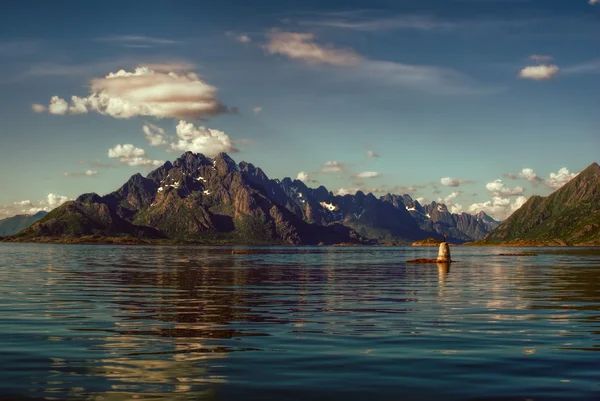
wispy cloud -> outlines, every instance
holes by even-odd
[[[269,54],[279,54],[309,64],[328,64],[342,67],[356,65],[363,59],[351,49],[339,49],[335,48],[331,45],[324,45],[316,43],[316,35],[311,33],[285,32],[275,29],[267,33],[268,43],[264,46]]]
[[[97,41],[108,42],[116,44],[120,46],[127,47],[140,47],[138,48],[151,47],[179,44],[181,41],[163,38],[154,37],[142,35],[108,35],[110,36],[101,37],[96,39]]]
[[[32,55],[38,53],[40,48],[42,45],[41,41],[35,40],[11,40],[7,41],[0,41],[0,58],[17,58]]]
[[[317,43],[317,37],[310,33],[284,32],[277,30],[272,30],[267,35],[268,43],[264,46],[268,53],[284,55],[293,60],[314,65],[320,64],[335,67],[343,67],[343,71],[335,71],[336,80],[358,80],[367,81],[372,84],[381,84],[387,87],[394,86],[437,94],[483,94],[497,91],[489,88],[483,88],[467,76],[459,72],[448,68],[369,59],[360,55],[351,49],[339,49],[330,44],[324,45]]]
[[[31,107],[34,112],[39,113],[45,112],[47,109],[47,107],[43,105],[39,104],[32,104],[32,106]]]
[[[548,62],[553,60],[553,57],[548,55],[544,55],[534,54],[528,58],[532,60],[541,63]]]
[[[192,70],[195,66],[194,64],[183,60],[172,60],[168,62],[151,62],[141,63],[133,58],[118,58],[114,59],[107,59],[84,63],[62,63],[44,62],[32,64],[24,71],[23,76],[27,77],[32,76],[40,77],[47,76],[82,77],[88,78],[94,76],[107,73],[105,71],[119,70],[132,65],[139,67],[143,66],[153,71],[166,73],[171,72],[179,73]]]
[[[100,173],[97,171],[88,169],[88,170],[81,172],[67,172],[62,174],[66,177],[93,177],[98,175]]]
[[[247,44],[252,42],[252,38],[249,35],[245,34],[241,34],[231,31],[226,31],[225,35],[234,40],[238,42],[243,44]]]
[[[320,18],[300,21],[300,25],[341,29],[366,32],[370,31],[393,30],[406,29],[430,31],[436,29],[453,29],[457,27],[458,23],[439,19],[434,16],[410,14],[390,16],[378,16],[373,13],[361,11],[346,13],[333,13],[325,14]]]
[[[361,172],[355,175],[353,178],[360,179],[365,179],[376,178],[381,176],[381,173],[379,172],[368,171],[364,172]]]
[[[565,67],[562,71],[565,74],[581,74],[596,73],[600,73],[600,59],[590,61]]]
[[[393,189],[394,192],[398,192],[404,194],[404,193],[409,194],[413,194],[418,191],[427,187],[423,185],[409,185],[411,186],[396,185]]]
[[[513,29],[517,28],[530,29],[536,23],[550,19],[538,18],[534,19],[518,17],[512,18],[500,18],[492,16],[478,16],[474,18],[445,18],[429,13],[416,13],[386,14],[376,10],[353,10],[351,11],[322,13],[311,18],[307,18],[299,21],[298,25],[316,28],[323,28],[362,32],[373,32],[397,30],[410,30],[426,32],[438,32],[445,33],[450,31],[469,30],[488,31],[502,29]],[[527,0],[501,0],[514,2]]]
[[[86,161],[82,160],[77,163],[79,165],[87,165],[95,169],[114,168],[118,167],[113,164],[103,162],[99,160]]]
[[[336,161],[328,161],[324,163],[323,164],[321,169],[314,172],[312,173],[315,174],[324,174],[339,173],[341,172],[347,167],[347,163],[343,163]]]

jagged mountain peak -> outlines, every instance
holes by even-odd
[[[211,164],[211,160],[204,155],[200,153],[194,153],[190,151],[187,151],[174,161],[172,166],[175,168],[183,168],[191,171],[197,169],[198,167]]]

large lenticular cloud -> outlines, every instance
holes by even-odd
[[[217,95],[217,89],[199,78],[197,74],[190,72],[168,72],[164,65],[155,70],[147,66],[142,66],[137,68],[132,72],[121,70],[115,73],[110,73],[104,77],[92,79],[90,83],[90,94],[86,97],[72,96],[70,102],[57,96],[53,96],[47,110],[52,114],[62,115],[69,114],[81,114],[93,111],[116,118],[129,118],[139,116],[150,116],[158,118],[171,118],[200,119],[225,113],[229,110],[219,99]]]

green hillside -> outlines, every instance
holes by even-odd
[[[547,197],[533,196],[519,209],[485,238],[484,243],[503,243],[521,240],[535,240],[541,242],[553,242],[558,240],[575,245],[589,245],[600,244],[600,167],[597,163],[593,163],[568,183]]]

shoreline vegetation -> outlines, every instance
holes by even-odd
[[[27,243],[60,244],[109,245],[199,245],[222,246],[287,246],[291,244],[273,242],[247,241],[220,238],[188,239],[145,239],[129,236],[111,236],[89,235],[84,236],[27,237],[13,236],[0,237],[0,243]],[[496,247],[600,247],[600,241],[591,241],[587,243],[572,244],[558,239],[547,241],[542,241],[530,239],[519,239],[508,242],[500,243],[481,241],[468,242],[463,244],[451,244],[451,246],[473,246]],[[296,245],[299,246],[320,246],[343,247],[384,246],[392,247],[397,246],[430,247],[437,247],[443,241],[433,238],[429,238],[411,243],[394,242],[350,243],[346,242],[327,244],[321,243],[310,245]]]

